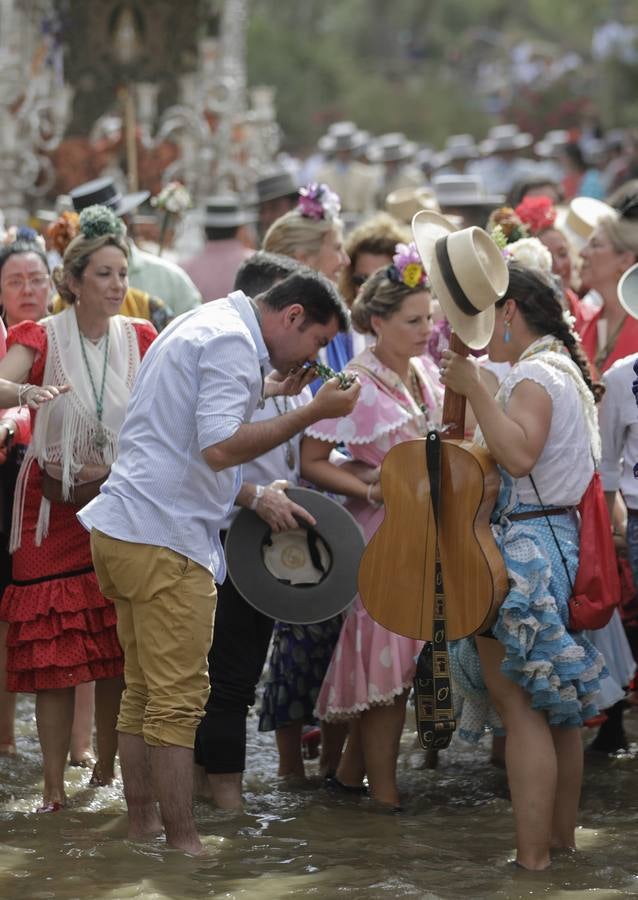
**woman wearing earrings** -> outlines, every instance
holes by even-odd
[[[90,207],[80,215],[80,233],[65,250],[62,269],[54,273],[61,296],[72,304],[65,312],[38,322],[25,321],[10,331],[7,356],[0,363],[0,376],[15,382],[32,381],[23,389],[21,399],[29,403],[42,392],[41,384],[72,385],[72,390],[32,416],[32,440],[18,477],[12,526],[13,582],[2,597],[0,616],[8,622],[8,689],[36,693],[36,719],[43,756],[44,790],[41,812],[54,812],[65,806],[64,769],[70,745],[75,685],[96,680],[97,736],[98,759],[91,783],[104,785],[112,780],[116,745],[115,723],[122,685],[122,655],[117,639],[113,604],[101,595],[93,570],[88,535],[76,519],[76,511],[97,493],[116,455],[118,435],[139,361],[157,333],[152,325],[118,316],[126,290],[128,252],[123,223],[106,207]]]
[[[431,330],[431,295],[423,266],[414,245],[398,244],[391,266],[378,270],[365,282],[352,306],[352,323],[359,332],[372,336],[375,344],[350,361],[345,371],[356,373],[363,387],[353,414],[336,422],[323,421],[308,429],[302,445],[302,475],[323,489],[347,496],[347,505],[369,540],[384,517],[379,483],[369,485],[352,473],[330,463],[331,450],[342,441],[354,459],[376,469],[392,445],[424,435],[440,421],[442,394],[435,366],[425,351]],[[371,796],[384,805],[397,808],[400,802],[396,780],[396,765],[407,700],[422,643],[389,632],[370,617],[357,596],[345,620],[317,701],[316,714],[325,721],[349,721],[348,743],[331,784],[342,790],[364,792],[363,779],[367,775]]]
[[[501,473],[501,490],[492,519],[496,537],[508,572],[510,586],[491,631],[453,644],[450,651],[456,662],[455,673],[471,673],[462,687],[468,707],[484,707],[487,692],[506,729],[506,766],[516,827],[517,865],[534,871],[549,867],[553,851],[574,849],[583,764],[581,730],[584,720],[595,714],[604,660],[583,632],[570,633],[568,601],[579,563],[579,530],[576,509],[591,479],[601,449],[594,398],[596,390],[577,338],[566,321],[554,286],[543,272],[510,261],[506,295],[496,302],[495,324],[488,348],[490,360],[512,364],[494,397],[482,382],[476,362],[445,350],[441,364],[441,379],[450,389],[467,397],[481,429],[480,441],[489,449]],[[423,237],[419,248],[429,257]]]

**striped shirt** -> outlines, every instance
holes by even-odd
[[[219,582],[225,578],[225,563],[219,537],[219,526],[226,518],[241,484],[241,467],[232,467],[216,473],[201,456],[204,449],[230,438],[243,423],[249,422],[262,396],[264,367],[269,367],[267,351],[252,304],[242,292],[234,292],[224,299],[200,307],[177,318],[154,342],[140,366],[119,440],[118,457],[99,495],[77,514],[87,531],[93,527],[115,538],[131,542],[167,547],[208,568]]]

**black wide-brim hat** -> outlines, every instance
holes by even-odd
[[[103,177],[82,184],[70,191],[70,195],[74,210],[79,213],[87,207],[98,204],[106,206],[119,216],[123,216],[137,208],[150,197],[150,191],[140,191],[129,194],[120,193],[111,177]]]
[[[225,546],[228,574],[238,592],[257,610],[274,619],[293,624],[311,624],[324,621],[344,611],[357,594],[357,580],[359,565],[365,544],[362,532],[357,522],[345,508],[325,495],[313,490],[302,488],[291,488],[286,491],[289,498],[309,512],[317,520],[314,528],[301,529],[272,536],[267,523],[254,512],[242,508],[227,532]],[[270,550],[271,536],[284,548],[279,555],[280,576],[276,577],[264,562],[264,547]],[[282,577],[287,567],[294,581],[294,569],[317,568],[325,570],[316,572],[320,580],[316,583],[294,583]],[[286,534],[293,536],[287,553],[285,540]]]

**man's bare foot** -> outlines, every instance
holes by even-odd
[[[146,806],[140,807],[134,807],[133,815],[129,809],[129,816],[128,837],[131,841],[140,842],[147,842],[155,839],[164,833],[164,827],[156,803],[151,803]]]
[[[0,756],[13,757],[17,755],[17,751],[15,743],[13,740],[11,740],[4,742],[0,743]]]

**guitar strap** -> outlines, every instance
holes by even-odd
[[[444,749],[448,747],[456,726],[454,715],[446,632],[445,599],[439,545],[441,459],[441,442],[438,432],[430,431],[426,440],[426,457],[436,534],[435,577],[435,598],[433,616],[433,642],[426,642],[419,656],[414,681],[416,720],[417,730],[420,742],[424,749]]]

